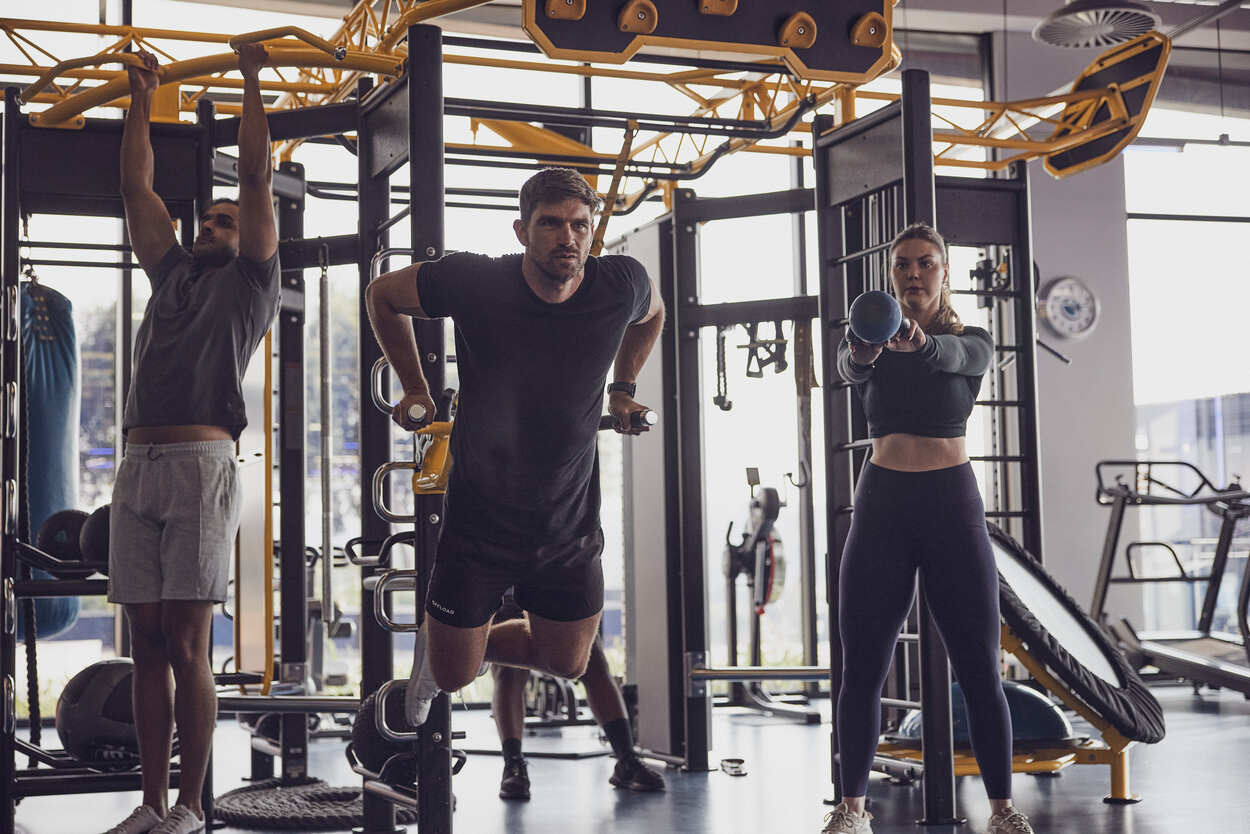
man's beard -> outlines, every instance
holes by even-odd
[[[553,258],[546,264],[539,264],[540,268],[549,280],[562,286],[568,283],[581,273],[585,266],[585,260],[578,259],[578,255],[574,253],[576,268],[564,267],[565,261]],[[554,271],[552,267],[559,267],[561,271]]]
[[[210,243],[200,244],[193,244],[192,253],[193,257],[196,262],[204,265],[215,266],[223,265],[235,257],[236,253],[229,247],[218,243]]]

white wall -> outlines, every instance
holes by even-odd
[[[1102,458],[1134,458],[1135,411],[1133,397],[1124,169],[1122,158],[1057,181],[1035,161],[1030,168],[1034,253],[1042,282],[1061,275],[1077,276],[1101,298],[1101,317],[1094,332],[1082,342],[1062,341],[1040,328],[1040,336],[1073,360],[1067,366],[1040,350],[1037,358],[1043,502],[1043,557],[1048,570],[1086,608],[1090,601],[1109,512],[1095,503],[1094,464]],[[996,98],[1024,99],[1067,87],[1098,52],[1086,50],[1062,50],[1037,44],[1025,33],[1010,34],[1004,51],[1001,32],[994,37]],[[1138,604],[1117,593],[1112,613],[1140,623]],[[1125,521],[1124,540],[1136,538],[1136,522],[1131,516]],[[1008,90],[1002,91],[1004,55]]]

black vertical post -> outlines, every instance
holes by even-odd
[[[841,340],[849,307],[848,292],[842,269],[829,262],[829,256],[855,248],[846,246],[840,208],[830,205],[827,146],[822,146],[819,138],[833,128],[833,117],[817,114],[812,127],[818,243],[822,259],[819,268],[821,347],[821,373],[825,383],[822,389],[825,440],[824,473],[826,488],[826,588],[830,669],[830,695],[835,711],[842,682],[842,646],[840,637],[838,587],[843,544],[849,531],[851,498],[854,486],[853,456],[838,453],[841,446],[853,439],[851,389],[841,382],[837,367],[837,347]],[[840,769],[836,720],[830,726],[830,774],[836,800],[841,798]]]
[[[15,743],[16,718],[15,711],[15,627],[17,616],[13,587],[16,578],[18,454],[17,440],[20,427],[20,350],[18,302],[19,298],[19,140],[22,116],[18,100],[18,88],[10,87],[5,90],[5,108],[3,128],[3,209],[0,230],[0,271],[3,275],[3,289],[0,298],[0,368],[4,383],[0,396],[0,424],[4,430],[0,442],[0,576],[0,677],[0,787],[0,834],[12,834],[15,829],[15,796],[16,792]]]
[[[668,664],[666,678],[669,683],[667,696],[668,734],[667,752],[686,757],[685,710],[687,692],[685,681],[684,631],[681,626],[683,612],[682,575],[682,552],[681,461],[683,442],[680,431],[665,431],[663,435],[664,497],[665,584],[663,603],[667,633],[664,656]],[[669,323],[661,332],[659,358],[661,365],[662,411],[672,414],[669,425],[677,425],[681,388],[678,371],[678,363],[684,337],[675,323]],[[678,269],[673,244],[675,221],[671,214],[669,219],[659,223],[660,274],[652,276],[658,287],[666,310],[670,312],[670,322],[675,322],[678,315]]]
[[[214,145],[212,141],[212,127],[215,114],[214,103],[204,97],[197,104],[197,129],[195,162],[196,166],[196,198],[190,223],[184,225],[184,239],[189,231],[193,241],[199,217],[207,211],[212,199]],[[214,799],[213,782],[213,757],[210,749],[201,792],[201,799],[205,820],[211,825]],[[212,638],[210,629],[208,652],[208,661],[211,668]]]
[[[944,647],[933,621],[922,587],[917,597],[917,613],[919,625],[923,760],[924,764],[924,824],[946,824],[957,822],[954,805],[955,789],[949,667]],[[936,202],[933,166],[931,112],[929,74],[922,70],[905,70],[903,75],[902,116],[904,175],[904,220],[906,224],[921,222],[936,225]]]
[[[360,105],[372,86],[367,78],[357,84],[358,128],[359,304],[358,308],[359,334],[359,442],[361,533],[366,548],[378,546],[390,533],[389,524],[373,510],[371,485],[373,473],[390,458],[390,419],[374,406],[367,381],[371,379],[372,367],[383,354],[369,327],[364,295],[370,279],[372,255],[386,246],[388,234],[378,231],[380,224],[389,217],[389,180],[386,174],[375,176],[373,128]],[[362,669],[361,696],[366,697],[391,678],[393,673],[392,636],[373,618],[373,591],[365,584],[361,593],[360,648]],[[387,834],[400,831],[395,825],[393,804],[367,791],[363,797],[363,826],[355,830],[369,834]],[[379,572],[379,567],[361,567],[362,583]],[[389,489],[383,485],[383,500],[389,501]]]
[[[280,545],[280,681],[301,684],[307,679],[307,633],[308,611],[305,557],[305,419],[304,330],[306,307],[305,284],[302,268],[284,269],[281,274],[282,299],[277,324],[278,358],[278,438],[280,525],[278,533]],[[288,713],[281,715],[281,778],[285,784],[307,776],[308,724],[305,714]],[[298,239],[304,236],[304,195],[278,197],[278,226],[280,239]],[[304,166],[286,161],[280,168],[287,175],[304,180]],[[322,554],[323,569],[331,571],[332,554]],[[333,338],[330,333],[320,333],[322,339]],[[323,611],[322,623],[332,615]]]
[[[408,28],[408,142],[411,239],[416,261],[433,261],[444,255],[444,164],[441,28],[430,25],[418,25]],[[450,699],[445,692],[436,698],[418,736],[417,803],[421,834],[451,834],[452,821]],[[418,619],[423,616],[425,593],[433,567],[442,524],[443,495],[417,495],[415,502]],[[446,385],[446,364],[444,326],[443,320],[414,320],[414,329],[423,371],[439,410],[437,420],[448,420],[448,403],[440,395]]]
[[[123,416],[133,374],[133,306],[134,269],[125,268],[120,271],[118,302],[115,315],[114,342],[114,443],[113,464],[115,474],[124,455]],[[118,657],[129,657],[131,650],[129,629],[122,606],[115,606],[113,616],[114,649]],[[129,247],[131,242],[124,214],[121,226],[121,243]],[[122,264],[129,265],[133,263],[133,252],[128,249],[122,252]]]
[[[1042,500],[1036,357],[1037,332],[1034,307],[1038,287],[1033,266],[1031,228],[1031,206],[1028,166],[1018,162],[1015,166],[1015,178],[1023,184],[1017,200],[1016,237],[1010,268],[1013,272],[1012,285],[1018,289],[1013,299],[1015,340],[1021,347],[1015,357],[1017,397],[1022,407],[1018,410],[1021,465],[1021,504],[1026,514],[1022,521],[1022,545],[1040,561],[1044,560],[1044,544],[1042,530]]]
[[[798,503],[800,580],[800,621],[804,665],[818,665],[818,639],[817,635],[814,501],[812,485],[812,391],[808,375],[812,353],[812,321],[797,319],[794,323],[794,354],[797,404],[798,442],[797,452],[800,472],[806,483],[799,488]],[[803,211],[792,215],[792,223],[795,295],[808,295],[806,215]],[[796,157],[792,161],[790,186],[794,189],[803,189],[805,157]],[[810,682],[803,686],[809,696],[819,692],[818,683]]]
[[[902,118],[904,175],[904,223],[924,223],[936,225],[936,204],[932,142],[929,74],[923,70],[905,70],[903,76]]]
[[[685,693],[684,724],[684,755],[687,769],[694,771],[707,771],[710,736],[710,696],[704,686],[692,686],[685,671],[693,663],[706,664],[708,647],[706,620],[703,519],[701,400],[698,328],[684,323],[683,309],[697,307],[699,292],[697,221],[683,217],[684,202],[695,197],[691,190],[679,189],[673,197],[673,243],[676,297],[673,304],[673,327],[678,345],[676,368],[678,377],[676,411],[680,452],[678,463],[680,475],[679,500],[681,519],[680,547],[683,651],[683,668],[677,678]]]
[[[196,107],[198,132],[196,143],[197,148],[196,161],[196,199],[193,218],[193,227],[197,224],[198,220],[206,211],[212,200],[214,147],[212,139],[212,126],[215,115],[215,107],[213,102],[206,98],[200,98]]]

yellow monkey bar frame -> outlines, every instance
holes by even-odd
[[[235,47],[243,41],[265,41],[271,54],[260,88],[271,97],[270,111],[332,103],[348,98],[361,74],[373,74],[384,84],[400,76],[407,51],[400,44],[408,26],[483,4],[487,0],[359,0],[331,36],[325,39],[291,26],[237,36],[150,28],[0,19],[0,30],[29,62],[0,64],[0,74],[38,76],[23,92],[24,101],[51,106],[30,116],[32,124],[65,127],[81,126],[83,112],[101,106],[124,107],[129,103],[125,65],[136,60],[125,49],[147,48],[167,61],[160,70],[162,85],[154,111],[155,119],[177,120],[179,112],[194,111],[198,100],[214,91],[238,91],[243,81],[227,75],[238,68],[232,51],[178,61],[156,42],[218,43]],[[985,102],[934,98],[935,109],[966,111],[968,118],[955,120],[939,111],[936,117],[949,126],[934,130],[935,165],[991,171],[1072,148],[1121,130],[1139,127],[1146,111],[1130,118],[1122,95],[1138,84],[1156,83],[1163,67],[1129,84],[1013,102]],[[780,63],[760,63],[761,71],[698,69],[662,72],[541,60],[521,60],[447,53],[446,64],[663,83],[695,103],[690,115],[755,121],[779,131],[800,107],[811,109],[833,106],[837,125],[854,118],[858,101],[891,101],[898,96],[852,86],[797,78]],[[448,149],[460,153],[506,149],[517,155],[546,154],[586,158],[587,164],[617,165],[613,183],[625,204],[657,186],[652,180],[633,192],[620,187],[627,177],[617,161],[671,163],[694,175],[722,153],[723,138],[679,131],[630,135],[630,146],[617,153],[599,151],[532,123],[474,119],[472,143],[449,143]],[[30,37],[40,31],[114,37],[109,45],[93,55],[62,61]],[[771,143],[751,138],[730,139],[726,151],[802,156],[808,148],[787,146],[785,136]],[[301,140],[292,140],[276,145],[275,156],[289,160]],[[998,149],[998,158],[960,158],[976,148]],[[484,127],[504,144],[480,141],[478,127]],[[221,113],[238,114],[239,105],[223,101],[218,108]],[[810,132],[810,123],[799,121],[790,133]],[[902,61],[895,47],[888,72]],[[123,63],[120,70],[98,69],[106,63]],[[1094,114],[1110,110],[1112,118],[1095,121]]]

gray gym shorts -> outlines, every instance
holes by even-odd
[[[114,603],[133,604],[175,600],[223,601],[226,597],[230,560],[240,520],[240,485],[233,441],[221,440],[164,444],[128,444],[115,479],[110,511],[109,548],[109,600]]]

